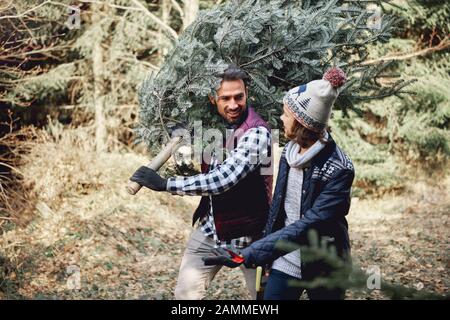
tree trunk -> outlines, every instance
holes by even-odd
[[[195,19],[198,13],[199,9],[199,4],[198,0],[183,0],[184,5],[183,9],[184,13],[183,22],[183,30],[185,30]]]
[[[105,81],[103,76],[104,68],[104,51],[102,47],[102,38],[101,37],[93,44],[92,57],[92,62],[94,86],[94,98],[93,96],[95,115],[95,137],[96,151],[101,152],[106,151],[106,140],[107,136],[106,132],[105,107]],[[93,4],[93,14],[92,21],[93,25],[101,23],[101,17],[99,13],[102,12],[103,5]]]
[[[160,46],[159,55],[159,59],[161,63],[164,59],[164,56],[168,53],[169,49],[170,43],[167,38],[162,29],[160,29],[159,32],[160,35],[159,40]],[[170,25],[170,13],[172,5],[171,4],[171,0],[161,0],[160,5],[161,3],[161,20],[164,24],[169,25]]]

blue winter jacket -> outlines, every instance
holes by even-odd
[[[351,188],[354,177],[354,168],[350,159],[336,144],[330,135],[330,141],[318,155],[311,160],[311,166],[304,171],[303,180],[301,206],[301,218],[291,225],[284,226],[286,215],[284,208],[287,181],[290,167],[285,157],[285,148],[280,159],[279,170],[274,195],[267,222],[262,238],[241,251],[247,267],[266,266],[270,264],[279,257],[287,253],[275,248],[275,242],[284,240],[304,245],[308,245],[307,234],[308,230],[315,229],[321,238],[326,236],[336,248],[339,256],[350,258],[350,243],[348,235],[348,224],[345,217],[349,213]]]

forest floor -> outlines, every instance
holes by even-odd
[[[131,173],[148,159],[133,152],[96,154],[83,136],[64,132],[42,144],[37,145],[29,156],[30,161],[20,170],[33,181],[38,200],[34,219],[25,226],[4,226],[0,238],[0,299],[172,299],[179,266],[185,244],[191,230],[191,216],[200,197],[183,197],[143,190],[135,196],[128,195],[124,187]],[[351,211],[348,215],[353,259],[363,270],[369,266],[378,266],[384,280],[441,294],[448,293],[450,284],[449,249],[450,177],[446,176],[434,186],[421,182],[412,182],[404,194],[376,199],[352,199]],[[207,292],[207,299],[248,299],[240,269],[220,270]],[[386,299],[379,290],[351,291],[347,293],[347,299]]]

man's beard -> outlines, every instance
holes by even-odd
[[[245,106],[245,109],[236,120],[232,121],[227,121],[228,126],[236,128],[242,124],[246,119],[248,114],[248,106]]]

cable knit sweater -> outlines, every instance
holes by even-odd
[[[310,161],[326,146],[318,140],[304,153],[300,155],[300,146],[293,141],[290,141],[286,147],[286,157],[290,167],[288,175],[285,201],[284,202],[284,208],[286,213],[285,226],[291,225],[300,219],[301,215],[301,208],[303,189],[303,179],[304,169],[310,166]],[[298,249],[278,258],[272,265],[272,269],[275,269],[297,278],[301,279],[301,254],[300,249]],[[324,138],[328,140],[328,134],[326,133]]]
[[[287,184],[286,195],[284,205],[285,211],[287,216],[285,220],[285,226],[289,225],[300,219],[303,176],[303,168],[290,168]],[[273,262],[272,269],[278,270],[296,278],[301,279],[301,258],[300,249],[298,249],[278,258],[278,259]]]

